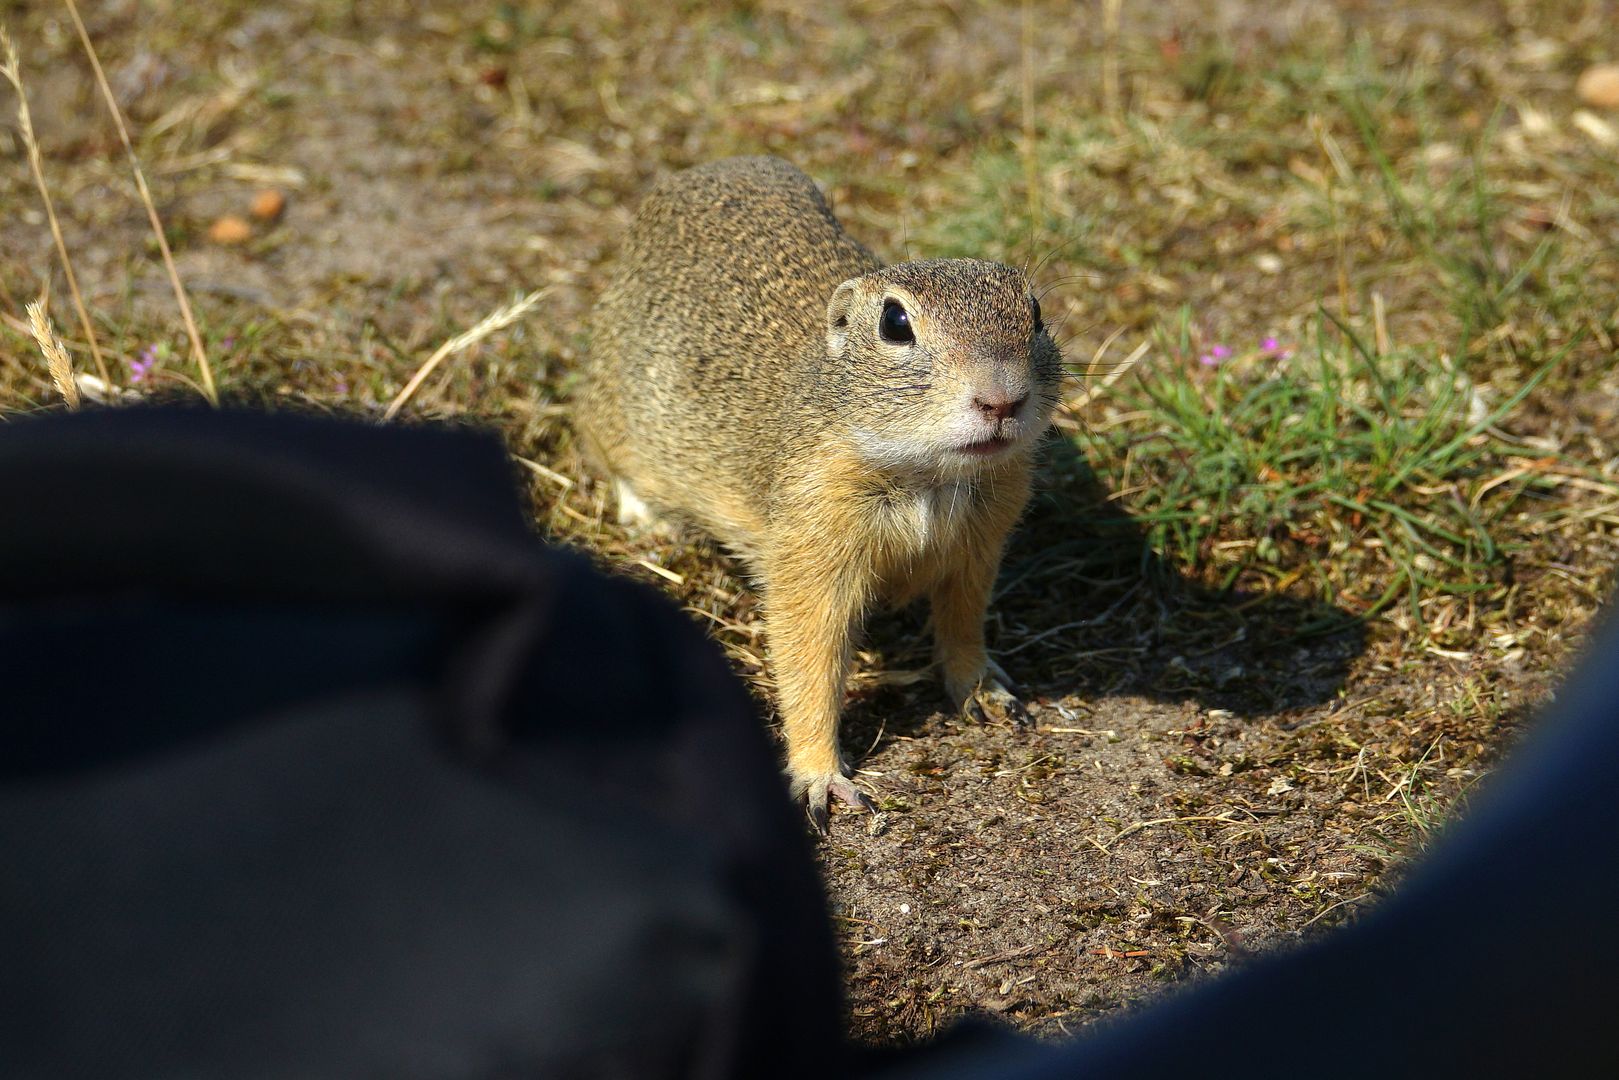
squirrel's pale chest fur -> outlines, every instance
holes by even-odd
[[[870,805],[849,779],[835,737],[853,637],[870,606],[930,597],[937,659],[949,695],[970,712],[1027,716],[984,651],[982,623],[1005,538],[1027,501],[1032,452],[1053,405],[1062,363],[1021,272],[977,260],[936,260],[885,266],[844,232],[810,179],[779,158],[736,158],[673,174],[654,188],[638,211],[610,282],[592,314],[590,356],[575,404],[575,425],[594,464],[616,482],[622,519],[673,516],[702,526],[740,556],[763,593],[770,653],[793,787],[824,828],[828,796]]]

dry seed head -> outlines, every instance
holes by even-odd
[[[71,361],[64,344],[56,334],[42,303],[35,301],[27,305],[31,332],[46,360],[53,383],[71,410],[79,408],[81,401],[78,388],[74,378]]]

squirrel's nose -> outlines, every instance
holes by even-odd
[[[989,419],[998,421],[1012,417],[1025,404],[1029,397],[1027,393],[1015,400],[1010,400],[1007,395],[996,393],[981,393],[974,396],[974,406]]]

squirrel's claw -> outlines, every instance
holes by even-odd
[[[1034,722],[1025,704],[1009,689],[995,671],[986,674],[979,684],[968,694],[962,709],[967,716],[981,723],[1009,724],[1019,728],[1027,728]]]
[[[875,814],[878,808],[873,800],[857,787],[852,780],[838,773],[793,780],[792,793],[804,806],[810,821],[820,835],[827,835],[830,828],[829,800],[835,797],[853,809]]]

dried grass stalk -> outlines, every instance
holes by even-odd
[[[1100,379],[1088,382],[1081,394],[1063,403],[1063,407],[1070,412],[1077,412],[1099,398],[1109,388],[1133,368],[1148,351],[1150,343],[1144,341],[1137,346],[1124,360]],[[1093,370],[1099,362],[1099,356],[1093,364]]]
[[[81,327],[100,378],[110,384],[110,377],[69,256],[51,195],[43,173],[42,156],[36,137],[21,76],[20,60],[12,40],[4,27],[0,25],[0,49],[4,54],[5,61],[0,73],[13,86],[18,98],[17,118],[33,177],[42,199],[52,235]]]
[[[158,214],[121,110],[107,80],[98,55],[84,25],[75,0],[64,1],[90,62],[103,98],[111,114],[131,165],[140,198],[144,205],[189,336],[193,357],[198,366],[203,394],[210,404],[217,405],[219,400],[211,368],[186,292],[179,275]]]
[[[45,310],[43,302],[35,301],[27,305],[30,330],[46,360],[52,381],[70,409],[78,409],[81,404],[80,393],[74,377],[71,360],[63,343],[56,333]]]
[[[421,366],[384,411],[384,420],[392,420],[425,380],[445,358],[467,348],[493,333],[517,321],[536,305],[548,290],[540,288],[505,307],[498,309],[474,326],[442,344]]]

